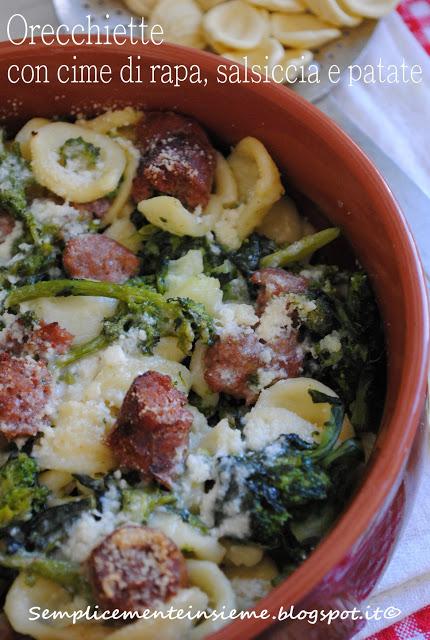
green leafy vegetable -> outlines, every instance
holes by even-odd
[[[262,268],[269,267],[283,267],[289,264],[302,261],[310,256],[319,249],[330,243],[338,237],[340,233],[340,228],[329,228],[322,231],[306,236],[295,242],[271,254],[264,257],[259,261]]]
[[[142,524],[146,522],[153,511],[160,506],[172,505],[176,502],[176,498],[172,493],[164,491],[160,489],[141,489],[127,488],[122,493],[122,511],[132,520],[137,523]]]
[[[17,571],[25,571],[30,579],[33,576],[40,576],[55,582],[73,594],[79,594],[91,600],[91,590],[87,581],[83,575],[79,565],[71,562],[58,560],[49,558],[43,555],[26,553],[11,555],[0,553],[0,566]]]
[[[10,458],[0,470],[0,528],[5,528],[16,522],[28,520],[32,514],[40,510],[44,505],[49,492],[47,488],[39,485],[38,480],[38,466],[35,460],[24,453],[20,453],[17,457]]]
[[[60,164],[65,167],[73,166],[75,172],[94,169],[100,156],[100,148],[85,140],[81,137],[77,138],[71,138],[66,141],[59,150],[59,154]]]
[[[316,268],[322,274],[311,286],[310,298],[316,300],[316,310],[303,319],[302,332],[308,333],[313,346],[305,361],[304,374],[319,380],[334,390],[344,402],[352,423],[357,430],[368,430],[379,423],[385,392],[385,349],[382,325],[379,312],[366,274],[360,271],[352,273],[343,271],[336,267]],[[329,350],[325,339],[315,343],[315,338],[323,338],[324,328],[329,329],[328,333],[334,331],[340,349]],[[311,318],[312,313],[318,314]]]
[[[21,219],[25,219],[25,212],[27,205],[26,191],[32,181],[32,175],[28,164],[21,156],[17,145],[6,145],[3,139],[3,132],[0,132],[0,206],[11,212],[14,217]]]

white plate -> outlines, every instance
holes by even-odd
[[[354,62],[366,45],[373,33],[377,22],[371,20],[367,20],[355,28],[346,28],[342,38],[322,47],[315,55],[314,63],[319,65],[319,82],[314,84],[300,82],[293,85],[294,90],[310,101],[316,102],[328,93],[333,87],[328,78],[328,69],[333,64],[337,64],[342,71]],[[114,26],[119,24],[126,25],[130,22],[130,13],[123,4],[121,0],[53,0],[57,15],[61,22],[71,26],[75,24],[85,23],[87,14],[91,16],[91,23],[102,27],[108,24]]]

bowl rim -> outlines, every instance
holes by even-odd
[[[255,94],[282,107],[282,103],[290,102],[287,111],[294,108],[306,122],[307,129],[316,137],[323,137],[331,147],[335,141],[341,142],[336,151],[347,168],[356,175],[367,176],[367,195],[378,202],[391,243],[402,248],[401,284],[408,297],[405,325],[415,330],[406,331],[404,351],[411,354],[407,364],[402,367],[401,392],[395,402],[393,417],[387,425],[387,435],[384,449],[379,448],[359,489],[333,528],[304,563],[253,607],[256,612],[267,610],[271,613],[276,612],[288,600],[288,604],[298,602],[314,590],[334,567],[339,567],[352,548],[358,544],[391,494],[409,455],[422,415],[426,393],[429,356],[429,308],[427,287],[418,251],[407,221],[387,184],[378,169],[352,139],[333,121],[316,107],[290,89],[271,83],[249,83],[247,88],[250,98]],[[138,52],[144,58],[157,54],[160,63],[182,63],[197,64],[214,74],[219,63],[231,67],[235,64],[215,54],[176,45],[109,45],[106,54],[111,55],[128,55]],[[79,53],[91,49],[96,57],[104,52],[104,47],[93,43],[84,45],[44,46],[39,37],[35,45],[29,45],[27,41],[18,47],[7,41],[0,43],[0,57],[17,59],[42,53],[47,59],[69,52]],[[267,619],[249,619],[233,621],[207,637],[211,640],[242,640],[246,631],[251,639],[275,622],[271,616]]]

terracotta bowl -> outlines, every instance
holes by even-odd
[[[375,450],[360,488],[334,529],[300,568],[257,605],[257,611],[268,609],[267,619],[235,621],[214,635],[211,640],[244,640],[265,633],[272,638],[286,638],[286,624],[289,638],[311,639],[350,638],[364,623],[359,619],[316,624],[290,619],[278,625],[272,618],[280,608],[295,605],[295,611],[317,609],[352,609],[366,599],[386,566],[402,525],[407,518],[415,488],[423,446],[424,418],[429,341],[428,312],[425,283],[416,248],[407,225],[390,191],[377,170],[353,142],[332,122],[315,108],[285,88],[266,84],[217,84],[216,79],[220,58],[193,50],[164,45],[160,47],[104,46],[70,47],[14,46],[4,43],[0,45],[0,79],[2,86],[0,117],[12,130],[31,117],[85,113],[89,115],[114,106],[133,105],[146,108],[176,109],[201,121],[218,140],[231,145],[248,135],[256,136],[265,144],[289,182],[318,205],[331,222],[341,227],[353,250],[371,277],[385,324],[388,355],[388,389],[384,415]],[[188,66],[199,63],[207,80],[206,86],[184,82],[180,87],[149,83],[149,64],[183,64]],[[54,77],[59,64],[110,64],[115,79],[109,84],[60,84]],[[11,64],[47,64],[51,71],[50,84],[8,84],[6,72]],[[118,79],[119,68],[127,62],[127,56],[138,54],[144,69],[144,84],[122,84]]]

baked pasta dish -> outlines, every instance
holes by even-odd
[[[366,275],[356,262],[352,271],[334,263],[329,245],[339,234],[339,228],[315,229],[286,193],[280,173],[262,142],[247,136],[225,154],[215,149],[206,131],[192,118],[171,112],[142,112],[128,108],[73,122],[32,118],[13,138],[4,133],[0,148],[0,250],[1,306],[0,359],[0,580],[4,630],[40,640],[156,640],[204,638],[227,622],[234,612],[246,611],[305,560],[343,511],[371,450],[384,398],[384,344],[378,310]],[[173,609],[192,613],[181,619],[145,616],[145,612],[166,612]]]

